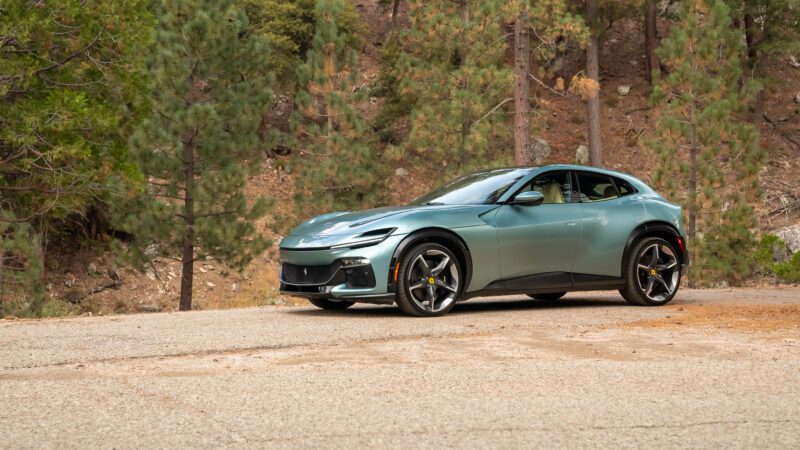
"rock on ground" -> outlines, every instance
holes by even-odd
[[[793,253],[800,251],[800,223],[795,225],[791,226],[780,229],[775,232],[775,235],[785,242],[790,251]]]
[[[585,145],[580,145],[576,150],[575,162],[578,164],[585,165],[589,163],[590,159],[589,148]]]
[[[531,163],[536,165],[544,163],[549,157],[551,153],[551,148],[549,144],[545,139],[538,137],[534,137],[530,145],[528,159]]]

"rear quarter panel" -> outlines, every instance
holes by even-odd
[[[624,252],[626,243],[633,230],[640,224],[647,220],[647,212],[643,202],[644,198],[640,195],[633,195],[611,200],[589,203],[581,203],[581,232],[576,257],[572,271],[577,274],[586,274],[621,277],[621,262]]]

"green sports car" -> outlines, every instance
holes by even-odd
[[[344,309],[358,302],[397,304],[404,312],[419,316],[435,316],[447,313],[459,301],[478,296],[525,294],[536,299],[556,300],[569,291],[615,289],[632,305],[662,305],[673,299],[679,287],[682,270],[689,262],[681,210],[634,176],[585,166],[552,165],[541,167],[491,169],[460,177],[404,206],[381,208],[358,212],[336,212],[319,216],[301,224],[280,242],[280,292],[306,298],[322,309]]]

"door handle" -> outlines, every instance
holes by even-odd
[[[566,222],[565,225],[569,227],[573,227],[577,225],[577,222]]]

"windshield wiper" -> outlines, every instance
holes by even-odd
[[[445,205],[445,203],[441,202],[427,202],[426,205]]]

